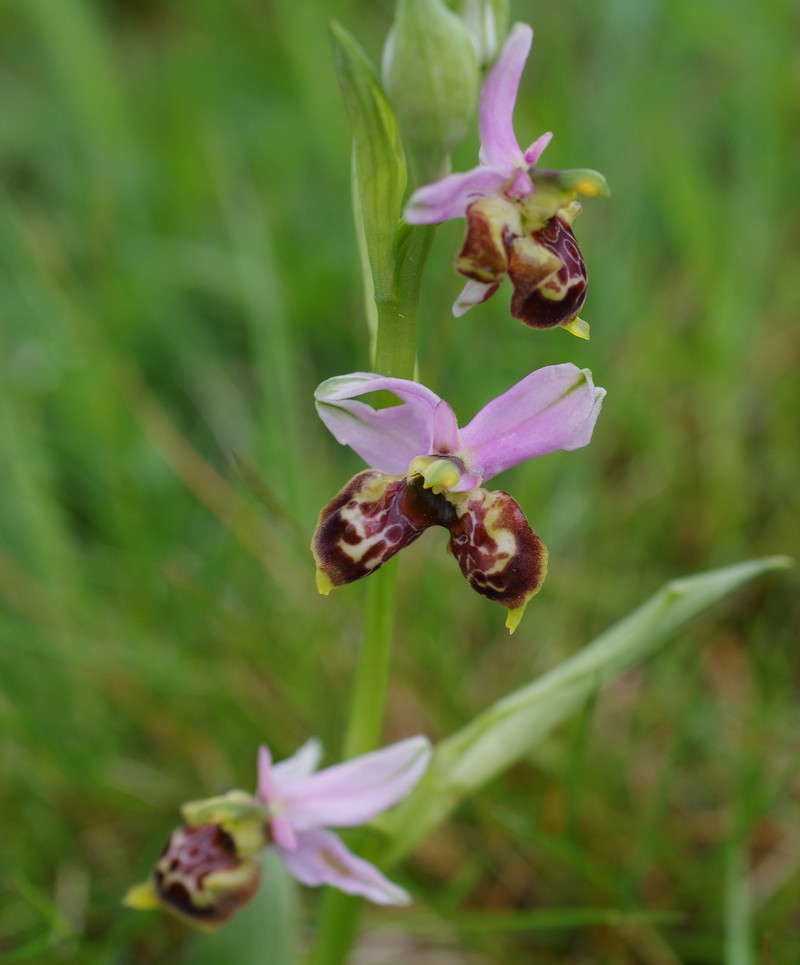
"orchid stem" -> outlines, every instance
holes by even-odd
[[[373,750],[380,742],[394,626],[397,571],[397,562],[392,560],[372,575],[368,586],[362,645],[357,669],[349,723],[344,746],[344,758],[353,757]],[[403,229],[395,291],[391,298],[376,299],[378,326],[374,367],[377,374],[409,379],[413,378],[416,364],[416,324],[422,268],[430,250],[433,229],[426,228]]]
[[[353,696],[343,752],[346,759],[374,750],[380,741],[384,713],[396,608],[397,561],[393,559],[369,577],[361,650],[356,670]],[[395,289],[389,297],[376,297],[378,327],[373,367],[377,374],[413,380],[416,364],[416,325],[422,269],[429,252],[433,234],[432,227],[401,228]],[[311,965],[344,965],[354,942],[363,901],[332,889],[327,889],[322,902],[318,941],[310,958]],[[371,291],[371,279],[367,278],[367,288]]]
[[[323,898],[319,922],[319,940],[309,959],[309,965],[339,965],[346,962],[356,936],[360,911],[363,901],[357,897],[329,888]]]
[[[374,749],[380,741],[394,625],[397,570],[397,560],[392,560],[372,575],[368,586],[362,645],[356,676],[350,719],[344,745],[343,755],[345,759],[357,756]]]
[[[399,254],[400,265],[395,284],[395,290],[386,298],[376,297],[378,328],[374,364],[374,371],[379,374],[398,378],[413,379],[415,374],[417,342],[417,312],[422,271],[430,250],[434,230],[434,226],[420,226],[412,229],[405,228]]]

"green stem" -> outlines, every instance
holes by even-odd
[[[328,887],[324,893],[319,921],[319,938],[309,960],[309,965],[338,965],[346,962],[350,950],[355,941],[362,903],[361,899]]]
[[[378,322],[374,369],[379,374],[400,378],[413,379],[416,365],[416,336],[419,293],[423,267],[429,253],[434,231],[433,227],[403,228],[406,233],[399,252],[400,268],[397,275],[395,290],[390,297],[376,299]]]
[[[372,575],[368,586],[362,645],[357,669],[349,722],[343,753],[345,759],[357,756],[373,749],[379,745],[389,668],[395,613],[397,562],[392,560]]]
[[[393,559],[369,578],[362,644],[355,676],[354,691],[344,748],[344,757],[348,758],[369,752],[379,745],[385,705],[395,614],[397,563]],[[413,379],[416,365],[416,334],[419,291],[423,266],[430,249],[433,228],[401,228],[403,234],[399,248],[395,291],[388,297],[376,299],[378,325],[374,366],[375,372],[388,376]],[[319,926],[319,938],[310,959],[311,965],[344,965],[356,937],[362,900],[329,888],[323,898]]]

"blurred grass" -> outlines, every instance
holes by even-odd
[[[33,0],[1,6],[0,241],[0,462],[5,468],[0,523],[0,710],[5,838],[0,886],[0,962],[176,962],[192,945],[179,923],[121,910],[120,894],[146,871],[186,799],[253,782],[256,742],[266,739],[281,757],[316,732],[335,755],[342,733],[364,597],[360,585],[319,600],[306,545],[320,507],[359,465],[316,424],[310,393],[323,377],[368,366],[349,194],[349,134],[333,75],[325,20],[334,16],[353,29],[377,60],[391,4],[265,0]],[[553,128],[548,165],[598,167],[612,184],[612,201],[589,203],[577,226],[591,276],[588,345],[559,331],[535,336],[507,319],[507,289],[459,321],[448,313],[459,284],[449,265],[463,227],[441,228],[424,286],[420,374],[467,419],[487,400],[539,365],[568,360],[589,365],[610,394],[592,447],[522,466],[503,478],[552,550],[551,576],[516,636],[507,638],[498,609],[467,592],[435,532],[404,553],[388,739],[420,730],[446,736],[497,697],[557,662],[676,574],[798,548],[798,312],[800,17],[790,0],[572,2],[512,8],[538,32],[515,122],[521,142]],[[424,941],[492,961],[652,963],[792,963],[799,938],[797,578],[756,586],[598,697],[529,762],[497,781],[418,852],[404,882],[419,896],[415,911],[377,917]],[[264,480],[259,499],[243,481],[238,458]],[[474,164],[475,136],[458,150],[456,168]],[[312,927],[317,895],[306,895],[304,921]]]

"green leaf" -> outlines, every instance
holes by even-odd
[[[398,242],[401,224],[401,209],[406,186],[406,164],[395,115],[366,56],[352,36],[339,25],[334,22],[331,27],[334,43],[335,67],[353,130],[354,198],[356,211],[357,229],[362,228],[376,302],[394,297]]]
[[[374,823],[393,840],[383,863],[389,864],[401,857],[447,817],[459,802],[523,757],[599,688],[656,650],[667,638],[695,616],[736,589],[764,573],[792,565],[786,557],[769,557],[668,582],[649,600],[574,656],[537,680],[503,698],[437,747],[427,773],[412,795],[395,811]]]

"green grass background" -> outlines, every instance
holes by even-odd
[[[360,466],[316,421],[311,391],[322,378],[369,366],[349,193],[349,130],[334,77],[326,20],[340,18],[376,60],[392,15],[389,0],[11,0],[0,5],[0,492],[0,814],[0,962],[190,963],[204,945],[176,922],[119,908],[125,887],[146,875],[184,800],[254,783],[255,747],[264,739],[280,758],[317,733],[335,757],[343,735],[364,599],[360,584],[318,598],[307,544],[319,509]],[[552,128],[551,167],[592,166],[608,175],[612,200],[589,202],[576,227],[589,269],[591,341],[527,330],[507,317],[508,288],[458,321],[448,311],[460,283],[449,266],[464,226],[440,229],[422,291],[420,374],[467,421],[481,405],[538,366],[569,360],[590,367],[609,395],[591,447],[549,456],[501,476],[551,550],[551,575],[515,637],[506,635],[502,611],[468,591],[437,530],[404,553],[386,737],[450,734],[500,695],[542,673],[676,575],[799,547],[800,240],[800,12],[791,0],[567,0],[513,5],[512,13],[537,29],[515,119],[522,143]],[[792,574],[774,576],[715,610],[649,663],[603,692],[538,752],[467,805],[398,874],[416,897],[412,911],[369,914],[363,963],[401,961],[789,965],[800,958],[800,847],[798,582]],[[475,130],[454,157],[456,170],[475,164]],[[313,932],[318,894],[303,895],[303,932]],[[253,963],[244,945],[213,960]]]

